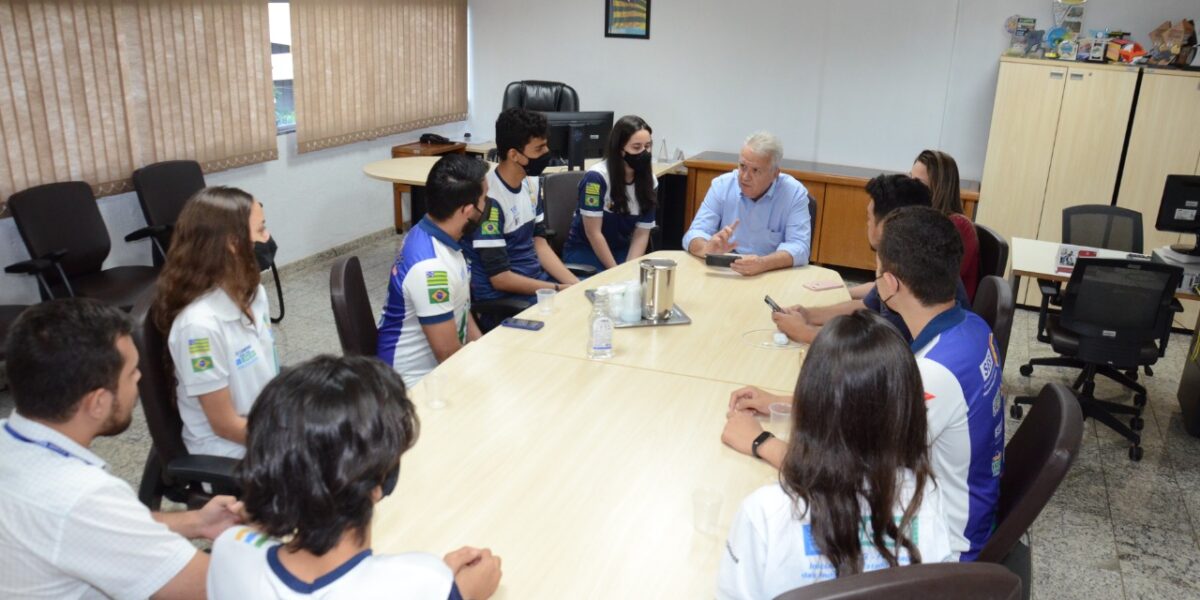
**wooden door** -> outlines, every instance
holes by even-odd
[[[1200,158],[1200,73],[1148,71],[1143,75],[1134,122],[1118,197],[1118,205],[1142,212],[1146,251],[1181,241],[1179,233],[1156,231],[1155,222],[1167,175],[1194,173]]]
[[[1065,65],[1002,61],[992,116],[985,164],[975,220],[994,229],[1009,240],[1015,237],[1036,238],[1054,144],[1067,69]]]
[[[875,254],[868,243],[866,231],[866,207],[871,198],[863,187],[843,185],[828,183],[825,187],[825,194],[818,219],[821,224],[821,246],[819,254],[822,264],[845,266],[875,271]]]

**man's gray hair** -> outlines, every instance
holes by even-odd
[[[759,131],[747,137],[744,143],[752,152],[756,154],[770,157],[772,167],[777,168],[780,166],[783,154],[783,149],[782,144],[778,137],[768,132],[763,131]]]

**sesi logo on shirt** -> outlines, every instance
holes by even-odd
[[[238,352],[235,358],[235,364],[236,368],[241,369],[252,364],[258,360],[258,356],[251,346],[248,345]]]

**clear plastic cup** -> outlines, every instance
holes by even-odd
[[[707,535],[719,535],[719,520],[723,496],[718,490],[711,488],[701,488],[693,491],[694,527],[697,532]]]
[[[434,370],[425,375],[422,379],[426,404],[430,408],[436,410],[445,408],[447,404],[445,397],[444,383],[442,374]]]
[[[773,403],[769,406],[770,414],[770,418],[769,422],[770,430],[776,437],[786,439],[789,435],[792,422],[792,405],[789,403]]]
[[[554,289],[545,288],[536,290],[536,296],[538,311],[540,314],[547,315],[552,313],[554,309],[554,304],[556,292]]]

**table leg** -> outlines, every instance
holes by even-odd
[[[1013,272],[1010,276],[1010,282],[1013,296],[1014,306],[1019,302],[1018,298],[1018,294],[1020,287],[1020,276]]]
[[[394,222],[394,226],[395,232],[399,234],[405,232],[405,224],[408,220],[403,207],[403,194],[406,192],[411,192],[411,186],[404,184],[393,184],[394,196],[393,200]]]

